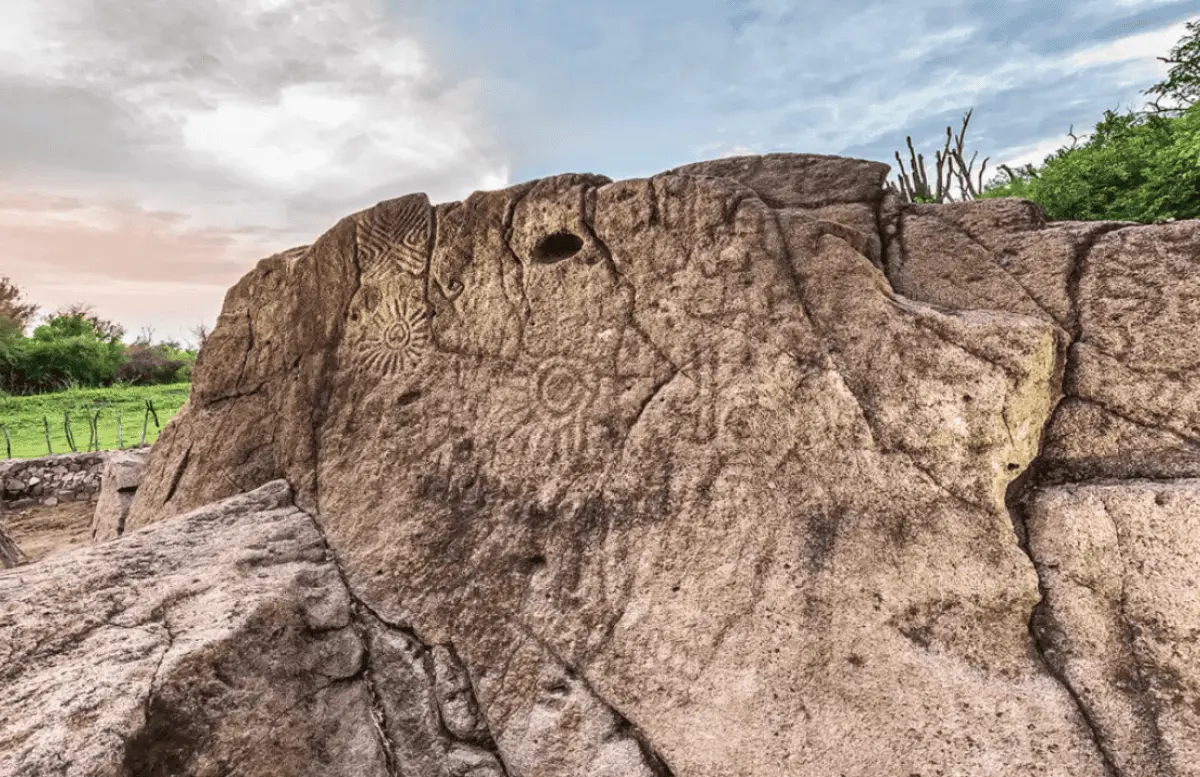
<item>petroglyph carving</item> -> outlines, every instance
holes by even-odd
[[[429,351],[430,342],[427,307],[422,304],[406,300],[388,299],[379,304],[374,311],[360,320],[357,329],[353,334],[354,354],[353,360],[360,369],[378,376],[387,376],[410,371],[423,362]]]
[[[596,394],[596,386],[578,366],[564,360],[550,359],[538,370],[534,378],[535,409],[530,421],[533,425],[530,440],[531,454],[539,456],[569,456],[578,454],[584,449],[587,433],[587,415]]]
[[[574,456],[585,450],[588,437],[588,421],[600,389],[599,380],[580,365],[561,358],[550,358],[530,371],[525,379],[522,407],[518,412],[507,414],[503,424],[510,430],[507,436],[523,449],[525,455],[537,461],[552,461]]]
[[[685,369],[684,374],[691,379],[694,385],[694,390],[690,404],[692,419],[690,426],[690,437],[695,442],[703,443],[713,441],[717,432],[717,399],[715,386],[718,364],[717,355],[710,351],[703,351],[690,369]]]
[[[414,276],[421,276],[425,272],[430,232],[430,209],[423,199],[410,197],[381,203],[360,216],[357,233],[357,245],[363,270],[376,267],[395,268]]]
[[[548,414],[555,417],[564,417],[574,415],[590,401],[593,391],[579,376],[578,369],[566,362],[555,360],[551,360],[539,370],[536,380],[536,388],[538,401]]]

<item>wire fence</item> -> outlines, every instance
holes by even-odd
[[[128,406],[124,416],[120,407],[70,411],[64,410],[61,417],[42,416],[40,425],[27,420],[18,427],[0,420],[0,442],[5,459],[26,458],[56,454],[121,449],[144,446],[155,441],[166,423],[177,411],[160,414],[153,401],[147,398],[140,412],[129,413]]]

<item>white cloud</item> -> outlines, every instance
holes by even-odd
[[[123,121],[122,133],[138,133],[137,142],[108,144],[113,156],[126,153],[125,171],[90,177],[69,156],[43,160],[38,168],[27,154],[22,162],[25,180],[44,188],[47,180],[62,177],[70,195],[98,189],[133,198],[150,209],[185,212],[196,226],[240,227],[250,225],[318,233],[348,209],[371,204],[358,199],[394,185],[388,196],[426,189],[436,199],[458,198],[479,186],[507,179],[508,165],[474,106],[476,83],[444,83],[411,33],[386,16],[379,0],[191,0],[185,3],[132,0],[102,4],[84,0],[5,0],[0,16],[0,80],[19,82],[25,91],[43,89],[43,107],[57,100],[64,83],[81,89]],[[0,124],[0,141],[37,147],[41,138],[6,137]],[[23,106],[26,124],[39,122],[37,101]],[[86,125],[47,131],[87,133]]]
[[[1039,167],[1048,155],[1071,143],[1069,138],[1060,136],[1052,139],[1048,139],[1011,149],[1002,150],[996,157],[1000,163],[1015,168],[1031,163]],[[992,165],[993,169],[998,169],[998,165]]]
[[[1119,63],[1130,63],[1136,66],[1140,75],[1149,72],[1165,71],[1165,66],[1157,62],[1157,57],[1165,55],[1186,33],[1185,24],[1181,22],[1170,26],[1113,40],[1100,45],[1094,46],[1075,52],[1066,59],[1067,64],[1074,67],[1091,67]]]

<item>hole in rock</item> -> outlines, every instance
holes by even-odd
[[[397,405],[402,406],[410,405],[420,400],[422,396],[421,391],[412,391],[404,394],[397,399]]]
[[[570,258],[577,254],[583,247],[583,240],[577,235],[563,231],[548,236],[542,239],[535,248],[534,257],[536,261],[546,264],[556,263]]]

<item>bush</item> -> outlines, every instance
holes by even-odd
[[[1153,114],[1147,115],[1107,113],[1084,145],[1062,149],[1049,157],[1039,171],[1028,165],[1006,182],[992,182],[980,197],[1022,197],[1038,203],[1052,220],[1120,220],[1152,222],[1170,219],[1200,218],[1200,102],[1180,112],[1177,118]]]
[[[96,386],[109,384],[115,377],[123,357],[124,347],[117,338],[104,334],[82,315],[53,316],[34,330],[33,337],[25,338],[20,331],[13,332],[9,324],[0,335],[0,379],[5,390],[15,393],[31,393],[57,390],[72,385]]]
[[[106,343],[89,336],[74,336],[62,338],[31,338],[21,341],[13,348],[7,383],[10,391],[26,393],[58,390],[71,385],[99,386],[109,384],[116,376],[120,362],[122,349],[119,343]]]
[[[125,359],[117,371],[117,379],[132,385],[146,385],[172,383],[188,380],[194,357],[170,343],[151,345],[141,341],[125,348]]]

